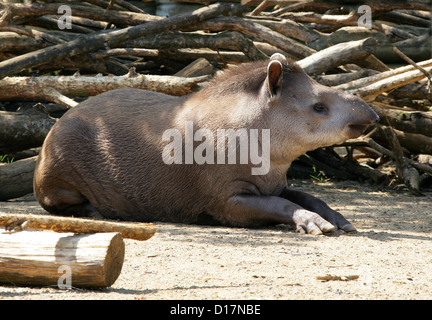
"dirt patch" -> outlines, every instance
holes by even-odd
[[[313,236],[296,234],[291,227],[281,225],[263,229],[252,229],[194,226],[178,224],[155,223],[160,229],[152,239],[143,242],[126,240],[126,256],[121,275],[112,287],[102,290],[88,290],[74,289],[65,291],[54,288],[33,288],[0,286],[0,298],[7,299],[213,299],[432,299],[432,192],[423,197],[415,197],[406,192],[382,191],[378,187],[349,182],[332,182],[320,183],[296,181],[294,187],[318,196],[341,213],[357,227],[359,233],[353,234],[338,233],[328,236]],[[43,212],[31,196],[17,201],[0,202],[0,212]]]

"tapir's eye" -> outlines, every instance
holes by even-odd
[[[328,109],[326,105],[320,102],[313,104],[313,110],[318,113],[322,114],[326,114],[328,113]]]

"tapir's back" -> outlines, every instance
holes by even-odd
[[[120,89],[108,92],[89,99],[66,113],[52,129],[45,142],[36,166],[34,182],[35,195],[42,206],[51,213],[80,215],[77,211],[95,209],[108,218],[139,221],[162,220],[167,216],[178,217],[179,221],[188,220],[179,212],[169,212],[190,204],[189,212],[194,210],[193,206],[197,205],[196,201],[188,201],[185,197],[181,176],[183,172],[171,172],[178,170],[185,170],[184,166],[161,166],[162,158],[162,132],[170,127],[177,108],[182,104],[183,99],[162,94],[136,89]],[[190,190],[195,196],[197,191]]]

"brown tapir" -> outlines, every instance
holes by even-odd
[[[36,165],[34,180],[34,192],[42,207],[53,214],[81,216],[100,216],[111,219],[138,221],[161,221],[191,223],[215,223],[224,225],[250,227],[281,223],[295,225],[297,231],[318,234],[340,228],[348,232],[356,230],[341,214],[331,209],[322,201],[308,194],[287,189],[286,173],[292,161],[307,151],[339,143],[362,134],[366,127],[376,122],[378,117],[367,104],[357,97],[320,85],[303,72],[302,68],[277,53],[270,60],[244,64],[229,68],[200,91],[185,97],[178,97],[137,89],[118,89],[90,98],[67,112],[53,127],[46,139]],[[226,142],[230,135],[218,136],[224,130],[234,133],[234,142],[242,140],[251,151]],[[258,168],[256,158],[260,153],[262,161]],[[234,158],[228,159],[229,152],[235,150]]]

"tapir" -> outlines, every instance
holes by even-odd
[[[47,135],[37,161],[34,177],[34,193],[41,206],[51,214],[145,222],[159,221],[192,224],[213,224],[237,227],[256,227],[278,224],[290,224],[300,233],[321,234],[340,229],[350,233],[357,229],[338,212],[333,210],[323,201],[309,194],[288,188],[286,174],[291,162],[306,152],[321,147],[330,146],[361,135],[365,129],[378,121],[378,115],[360,98],[319,84],[310,77],[294,62],[276,53],[268,60],[246,63],[231,67],[214,77],[203,89],[189,95],[178,97],[145,90],[128,88],[109,91],[90,98],[65,113]]]

